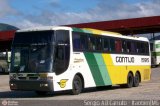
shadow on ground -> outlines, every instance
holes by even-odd
[[[71,95],[71,91],[65,91],[53,92],[46,94],[48,95],[45,95],[41,96],[43,95],[38,95],[33,91],[7,91],[1,92],[0,90],[0,98],[39,98],[50,97],[54,97],[67,95]],[[126,89],[124,88],[120,88],[120,86],[116,86],[110,87],[106,86],[104,87],[90,88],[85,89],[82,93],[83,94],[93,92],[97,92],[110,90],[121,89]]]

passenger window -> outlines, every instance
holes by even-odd
[[[132,53],[136,53],[136,44],[133,40],[133,42],[131,42],[131,51]]]
[[[98,37],[96,37],[96,50],[101,51],[102,49],[102,38]]]
[[[148,56],[149,54],[149,44],[147,43],[145,43],[145,52]]]
[[[80,35],[77,33],[75,33],[73,37],[73,46],[74,50],[80,50],[81,48],[80,44],[81,45]]]
[[[125,52],[123,53],[127,52],[127,44],[125,40],[123,40],[122,43],[122,52]]]
[[[142,49],[141,53],[145,53],[145,47],[144,43],[141,43],[141,51]]]
[[[113,52],[115,51],[115,39],[110,39],[110,51]]]
[[[87,35],[82,35],[80,36],[80,40],[81,44],[80,42],[81,45],[80,46],[82,50],[87,50],[88,49],[87,40]]]
[[[109,42],[108,38],[104,38],[103,41],[103,50],[104,52],[108,52],[109,50]]]
[[[122,52],[122,41],[120,40],[116,40],[115,43],[116,48],[116,52]]]
[[[56,33],[56,39],[57,43],[64,43],[62,44],[66,43],[64,44],[69,44],[69,31],[65,30],[57,30]]]
[[[87,36],[81,33],[75,33],[74,31],[73,35],[73,39],[72,37],[73,41],[73,49],[76,50],[86,50],[87,49],[87,45],[86,40]]]
[[[89,50],[96,50],[96,48],[95,37],[91,36],[89,36],[88,39],[88,46]]]
[[[135,43],[137,44],[137,53],[141,53],[141,43],[139,42]]]
[[[127,53],[130,53],[131,51],[131,42],[128,41],[127,44]]]
[[[148,43],[144,42],[145,43],[141,43],[142,53],[148,55],[149,53],[149,48],[148,50],[149,46]]]

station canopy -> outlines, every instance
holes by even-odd
[[[103,21],[97,22],[85,23],[77,24],[65,25],[68,26],[82,28],[90,28],[102,30],[117,32],[125,35],[138,34],[155,33],[160,32],[160,16],[154,16],[150,17],[143,17],[139,18],[125,19],[119,20]]]
[[[104,21],[97,22],[83,23],[78,24],[64,25],[67,26],[81,28],[90,28],[102,30],[117,32],[126,35],[142,34],[151,33],[156,33],[160,32],[160,16],[153,16],[151,17],[143,17],[139,18],[125,19],[118,20]],[[11,44],[14,36],[15,31],[19,29],[15,27],[10,25],[0,23],[0,51],[2,51],[6,49],[10,49],[11,48]]]
[[[15,31],[19,29],[18,28],[7,24],[0,23],[0,52],[4,51],[9,50],[11,49],[11,45],[14,35]]]
[[[14,36],[15,31],[19,29],[18,28],[7,24],[0,23],[0,41],[5,41],[12,40]]]

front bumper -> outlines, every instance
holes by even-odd
[[[53,80],[42,81],[32,80],[34,81],[20,80],[10,80],[9,84],[10,82],[10,89],[12,90],[16,90],[31,91],[53,91],[54,90],[53,87]]]

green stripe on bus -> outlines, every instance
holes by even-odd
[[[93,53],[84,53],[86,59],[91,71],[92,75],[94,79],[94,83],[95,81],[96,86],[100,86],[104,85],[104,82],[100,72],[100,70],[96,61],[95,57]]]
[[[72,28],[73,31],[78,32],[85,32],[81,29],[77,28]]]
[[[152,56],[160,56],[160,52],[152,52]]]
[[[73,28],[72,29],[73,31],[78,32],[89,33],[93,33],[90,31],[85,29]]]
[[[156,44],[156,46],[155,44],[156,48],[160,48],[160,44]]]
[[[98,64],[99,70],[100,68],[101,75],[106,86],[107,85],[111,85],[112,83],[107,69],[103,58],[102,55],[103,54],[95,53],[94,54],[95,58]]]

